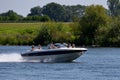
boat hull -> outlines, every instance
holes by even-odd
[[[52,55],[38,56],[30,56],[28,57],[29,56],[24,56],[23,59],[28,62],[70,62],[74,60],[82,55],[82,52],[80,52],[78,53],[64,54],[56,55]]]
[[[28,62],[70,62],[81,56],[86,50],[76,49],[53,49],[55,50],[51,50],[39,51],[30,52],[23,54],[22,55],[24,60],[26,60]]]

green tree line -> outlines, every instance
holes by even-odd
[[[25,17],[22,17],[24,16],[18,14],[12,10],[7,11],[9,12],[1,13],[0,16],[0,22],[25,22],[29,21],[29,22],[33,21],[33,22],[37,21],[40,22],[44,22],[52,20],[53,21],[68,22],[75,21],[82,17],[83,15],[84,17],[85,10],[87,6],[80,5],[70,6],[62,5],[52,2],[53,3],[49,3],[42,7],[38,6],[36,6],[30,9],[30,13],[27,13],[29,14]],[[120,14],[120,1],[118,0],[107,0],[108,7],[109,9],[107,10],[107,14],[111,16],[119,16]]]
[[[13,10],[9,10],[8,12],[0,14],[0,22],[4,23],[5,22],[43,22],[50,21],[50,19],[47,15],[41,16],[35,15],[24,17],[20,15],[19,15],[15,12]]]
[[[53,3],[49,3],[42,7],[38,6],[36,6],[30,9],[30,13],[27,13],[29,14],[25,17],[22,17],[24,16],[18,14],[12,10],[7,11],[9,12],[1,13],[0,16],[0,22],[25,22],[29,21],[27,22],[33,22],[31,21],[35,22],[37,21],[38,22],[44,22],[52,20],[52,21],[63,22],[68,22],[77,21],[77,20],[85,15],[84,12],[85,14],[85,9],[88,7],[83,5],[79,5],[71,6],[61,5],[57,3],[51,2]],[[109,9],[107,10],[107,14],[110,16],[119,16],[120,14],[120,1],[118,0],[107,0],[107,4]]]
[[[72,6],[68,6],[62,5],[55,3],[51,2],[53,3],[50,3],[42,7],[38,6],[36,6],[30,9],[30,13],[27,13],[29,14],[25,17],[22,17],[24,16],[18,14],[12,10],[6,11],[8,12],[2,13],[0,15],[0,22],[46,22],[52,20],[50,21],[55,21],[60,22],[58,21],[63,22],[70,22],[74,20],[76,18],[81,18],[79,17],[83,16],[85,8],[85,6],[80,5]]]

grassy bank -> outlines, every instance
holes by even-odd
[[[9,33],[7,34],[11,33],[9,34],[16,33],[20,33],[26,30],[36,30],[43,24],[45,23],[0,23],[0,34],[6,33],[4,34]]]
[[[33,40],[37,37],[40,31],[41,27],[46,25],[47,24],[48,24],[52,26],[54,24],[50,23],[0,23],[0,44],[3,45],[29,45],[34,44]],[[62,23],[63,26],[69,26],[69,23]],[[58,24],[62,24],[60,23],[55,23],[55,25]]]
[[[17,45],[28,44],[28,43],[32,44],[32,39],[33,41],[34,35],[38,34],[37,33],[37,29],[38,30],[40,25],[42,24],[40,23],[0,23],[0,44],[3,45]]]

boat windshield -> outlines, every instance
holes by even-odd
[[[54,45],[59,48],[67,47],[67,44],[66,43],[60,44],[62,43],[55,43]]]
[[[54,48],[66,48],[67,47],[67,44],[65,43],[62,44],[62,43],[55,43],[55,44],[52,44],[52,46],[51,46],[51,44],[48,44],[47,48],[48,47],[48,49],[54,49]],[[52,47],[52,48],[51,48]]]

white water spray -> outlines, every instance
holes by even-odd
[[[22,58],[21,54],[16,53],[12,53],[8,54],[3,53],[1,54],[0,55],[0,62],[24,62],[23,58]]]

